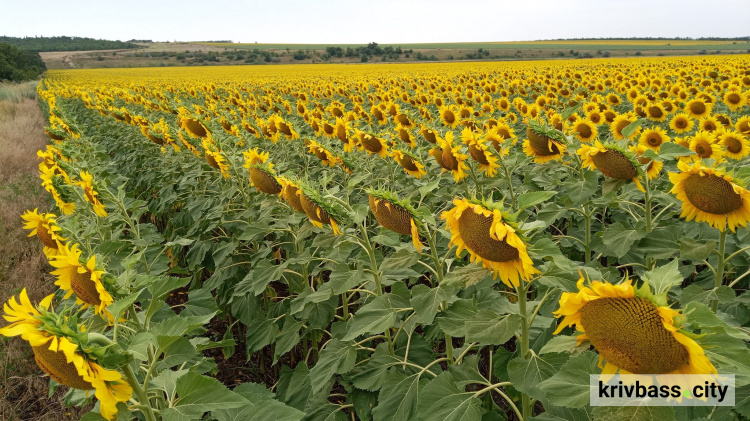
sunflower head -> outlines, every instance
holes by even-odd
[[[71,308],[56,312],[51,311],[50,307],[53,296],[48,296],[37,306],[32,305],[24,288],[17,301],[13,296],[4,306],[4,317],[10,324],[0,329],[0,335],[11,337],[19,335],[31,345],[37,365],[56,382],[72,388],[84,390],[95,390],[95,396],[99,399],[101,415],[107,419],[114,419],[117,414],[117,403],[129,401],[133,389],[124,380],[118,371],[103,368],[98,362],[99,356],[106,355],[108,347],[102,347],[97,343],[88,341],[96,334],[86,333],[78,321],[75,309]]]
[[[419,161],[417,157],[410,152],[405,150],[393,149],[391,154],[396,162],[403,168],[406,173],[419,179],[424,175],[428,173],[424,170],[424,165]]]
[[[101,268],[97,267],[96,256],[92,256],[87,260],[82,259],[82,253],[77,244],[61,244],[56,255],[51,257],[50,264],[56,269],[51,273],[57,277],[55,284],[66,292],[65,299],[75,294],[78,303],[94,307],[96,313],[107,315],[105,308],[114,301],[104,284],[105,272]]]
[[[602,172],[605,176],[615,179],[622,180],[633,180],[640,187],[638,179],[640,164],[636,159],[632,152],[625,150],[614,144],[608,144],[604,145],[598,141],[593,146],[587,145],[582,145],[576,153],[582,157],[582,165],[591,169],[595,168]]]
[[[602,374],[615,374],[618,370],[623,374],[708,374],[717,372],[699,345],[680,331],[675,321],[679,313],[666,306],[666,294],[655,297],[646,286],[638,290],[634,289],[629,279],[617,285],[599,281],[594,281],[586,285],[583,276],[578,282],[578,292],[562,294],[555,317],[564,317],[555,333],[562,331],[565,327],[573,325],[583,334],[578,336],[578,342],[589,340],[599,353],[601,362],[605,362]]]
[[[331,225],[335,235],[342,234],[337,225],[343,220],[342,214],[334,204],[324,199],[319,192],[305,183],[299,182],[297,194],[299,195],[301,206],[310,220],[315,226],[320,227],[323,225]]]
[[[365,131],[356,130],[355,132],[357,137],[359,141],[359,145],[366,150],[371,154],[376,154],[382,157],[387,156],[388,152],[388,145],[386,141],[378,137],[373,133],[363,132]]]
[[[519,279],[527,280],[538,272],[526,250],[526,243],[517,231],[517,226],[511,216],[498,205],[486,202],[461,198],[455,198],[453,202],[454,208],[442,213],[442,219],[446,220],[447,227],[451,234],[451,244],[457,246],[457,257],[466,248],[469,252],[471,261],[481,262],[485,268],[490,270],[508,286],[516,286],[520,285]]]
[[[292,208],[298,212],[305,214],[305,211],[301,204],[299,192],[299,188],[296,181],[293,177],[279,177],[277,180],[282,187],[281,194],[283,198]]]
[[[527,156],[533,157],[535,162],[542,163],[561,159],[567,148],[564,142],[564,136],[558,131],[534,120],[530,120],[527,129],[527,138],[523,144],[523,149]]]
[[[407,201],[399,200],[397,196],[389,192],[382,190],[367,190],[369,198],[369,205],[372,212],[379,224],[386,229],[396,232],[402,235],[411,235],[415,246],[417,250],[421,250],[422,245],[419,239],[419,233],[417,225],[418,218],[414,209]]]
[[[56,255],[60,246],[66,239],[59,234],[61,228],[57,225],[56,216],[50,213],[39,213],[37,208],[32,211],[27,211],[21,216],[24,221],[24,228],[30,230],[29,237],[36,235],[44,247],[44,254],[49,257]]]
[[[251,184],[259,191],[266,194],[277,195],[281,193],[282,187],[280,183],[276,180],[275,173],[270,164],[270,162],[263,164],[253,164],[248,167],[248,171],[250,178]]]
[[[750,218],[750,191],[743,187],[734,183],[732,177],[720,169],[703,166],[700,162],[690,165],[682,161],[678,163],[679,173],[669,173],[670,180],[673,184],[672,192],[682,203],[682,216],[689,221],[694,219],[698,222],[705,222],[722,231],[728,226],[734,232],[738,226],[746,226]]]
[[[731,159],[740,160],[749,155],[750,155],[750,141],[744,135],[733,130],[723,130],[718,136],[718,142],[725,147],[725,155]]]

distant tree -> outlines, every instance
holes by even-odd
[[[7,44],[0,43],[0,81],[4,80],[15,81],[31,80],[39,78],[44,71],[46,71],[46,66],[37,52],[24,51]]]

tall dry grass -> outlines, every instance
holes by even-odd
[[[20,216],[25,210],[38,208],[42,211],[49,211],[53,202],[39,184],[37,150],[43,149],[49,140],[44,133],[44,117],[36,102],[36,83],[0,84],[0,302],[4,302],[25,287],[33,303],[38,301],[55,290],[47,261],[36,238],[27,238]],[[27,343],[21,339],[0,337],[0,420],[57,420],[80,419],[81,412],[67,408],[62,404],[61,391],[48,398],[49,379],[35,364],[33,354]]]

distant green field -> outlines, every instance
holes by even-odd
[[[645,41],[629,43],[625,41],[617,41],[596,43],[591,41],[582,43],[568,42],[529,42],[507,43],[480,42],[470,43],[423,43],[401,44],[379,44],[380,47],[400,47],[404,49],[426,50],[431,49],[466,49],[475,50],[479,48],[501,50],[597,50],[681,50],[692,51],[705,49],[710,51],[721,50],[745,50],[750,49],[750,43],[743,41],[732,42],[698,41],[677,41],[662,40],[658,41]],[[322,50],[328,47],[354,48],[359,47],[366,47],[366,44],[284,44],[242,43],[199,43],[219,47],[241,49],[276,50],[288,49],[293,50]]]

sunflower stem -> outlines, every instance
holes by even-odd
[[[364,243],[363,245],[369,257],[372,271],[376,286],[376,292],[378,297],[382,296],[383,292],[381,278],[381,273],[379,272],[373,246],[369,238],[366,225],[366,220],[361,225]],[[384,331],[391,355],[395,354],[393,342],[391,336],[390,328],[388,328]]]
[[[529,353],[529,345],[530,323],[527,312],[527,286],[522,284],[515,288],[516,289],[518,296],[519,309],[522,320],[522,330],[520,340],[521,357],[526,359]],[[523,419],[526,420],[532,416],[532,410],[533,408],[529,397],[526,393],[522,393],[522,411]]]
[[[141,409],[147,421],[156,421],[155,415],[149,401],[146,391],[141,386],[137,380],[135,374],[129,364],[125,364],[123,368],[124,373],[135,394],[137,397],[140,405],[144,406],[146,410]]]
[[[585,244],[584,242],[585,250],[585,263],[589,263],[591,260],[591,245],[590,247],[591,239],[591,219],[593,212],[588,212],[587,206],[584,213],[585,225]]]
[[[719,288],[723,284],[723,280],[725,261],[725,245],[727,233],[726,226],[720,233],[720,237],[718,255],[718,262],[716,270],[715,279],[715,288]],[[715,314],[718,309],[718,299],[712,300],[711,305],[712,310]]]

